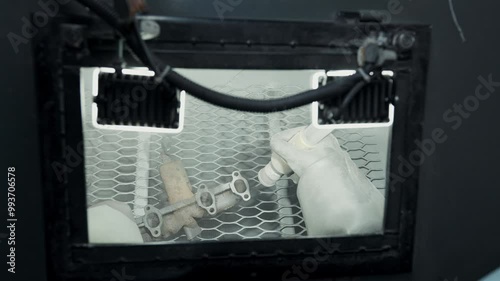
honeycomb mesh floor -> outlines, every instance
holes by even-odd
[[[108,200],[127,202],[137,216],[143,215],[145,205],[150,204],[160,208],[166,205],[167,199],[159,172],[165,156],[182,160],[194,190],[203,183],[210,189],[231,180],[231,172],[238,171],[249,181],[252,199],[248,202],[241,201],[238,205],[223,213],[197,220],[203,232],[195,240],[232,240],[306,236],[306,231],[296,195],[296,185],[289,179],[282,179],[274,187],[266,188],[259,184],[256,173],[270,161],[270,136],[282,130],[310,124],[310,106],[273,114],[262,114],[244,113],[215,107],[188,95],[186,99],[186,111],[184,131],[175,135],[141,132],[130,132],[97,129],[92,126],[88,111],[91,100],[90,88],[92,80],[89,69],[83,72],[86,88],[83,97],[86,181],[87,185],[87,200],[89,206]],[[216,71],[184,70],[183,74],[204,85],[232,95],[251,98],[274,98],[293,94],[310,88],[312,71]],[[354,161],[380,191],[384,193],[389,129],[335,130],[335,136]],[[169,241],[187,241],[185,235],[181,232]]]

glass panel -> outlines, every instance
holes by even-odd
[[[258,173],[271,159],[270,138],[280,131],[312,124],[311,105],[287,111],[268,114],[247,113],[216,107],[186,94],[184,127],[181,133],[136,132],[95,128],[92,121],[92,101],[96,81],[93,69],[82,69],[82,111],[84,126],[86,176],[90,231],[100,228],[119,228],[121,220],[117,218],[123,214],[139,225],[143,240],[173,242],[281,238],[300,238],[309,236],[297,194],[297,185],[290,176],[284,176],[271,187],[265,187],[259,182]],[[318,70],[282,71],[230,70],[192,70],[184,69],[178,71],[189,78],[207,87],[235,96],[257,99],[268,99],[287,96],[316,87]],[[381,194],[385,195],[389,148],[392,126],[374,128],[346,128],[332,131],[342,149],[346,151],[359,170]],[[105,240],[112,243],[135,242],[132,237],[113,237],[107,229],[108,237],[102,238],[98,232],[90,234],[90,242],[99,243]],[[231,183],[245,192],[245,182],[234,182],[241,177],[247,181],[250,199],[232,191]],[[111,207],[115,216],[108,220],[104,218]],[[142,226],[146,213],[149,218],[147,222],[151,229]],[[157,211],[161,212],[163,226],[159,226]],[[203,189],[214,195],[215,203],[208,194],[202,194]],[[209,215],[210,206],[215,207],[215,214]],[[188,183],[181,183],[185,171]],[[179,190],[187,186],[193,193]],[[199,203],[194,194],[201,194]],[[170,188],[170,198],[165,191]]]

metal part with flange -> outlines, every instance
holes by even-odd
[[[239,197],[245,201],[249,201],[251,197],[249,190],[249,184],[247,180],[243,177],[242,177],[240,172],[234,172],[232,175],[233,177],[231,182],[224,184],[220,185],[214,189],[210,190],[203,185],[199,189],[195,196],[198,204],[201,208],[205,209],[210,215],[214,215],[221,211],[221,207],[225,205],[224,210],[231,205],[229,201],[232,201],[232,199],[222,195],[228,191],[231,191],[235,196]]]
[[[229,184],[233,193],[239,196],[245,201],[249,201],[251,198],[248,181],[243,177],[242,178],[241,173],[237,172],[233,172],[233,179],[231,183]]]
[[[216,199],[214,194],[210,191],[208,189],[205,185],[201,185],[198,190],[198,191],[195,195],[197,204],[203,209],[211,215],[215,215],[217,211],[216,204]]]
[[[194,197],[180,201],[176,203],[160,209],[150,205],[145,206],[145,214],[143,217],[139,217],[136,221],[139,227],[144,227],[148,230],[152,237],[157,238],[161,236],[161,231],[163,223],[163,217],[174,213],[180,210],[194,205],[205,210],[210,215],[215,215],[220,212],[224,211],[233,206],[238,200],[240,198],[248,202],[251,198],[248,181],[242,176],[240,172],[234,172],[232,175],[233,177],[231,182],[217,186],[217,188],[209,189],[204,185],[200,186]],[[200,231],[192,231],[193,237]]]
[[[149,205],[145,207],[145,214],[143,218],[143,223],[144,225],[149,231],[153,237],[159,237],[161,233],[161,228],[163,223],[160,212],[156,207]]]
[[[175,212],[192,205],[196,203],[195,197],[187,199],[168,206],[161,209],[159,209],[151,205],[145,206],[145,215],[137,219],[136,222],[139,227],[145,227],[155,239],[161,236],[161,229],[163,222],[163,216],[175,213]]]

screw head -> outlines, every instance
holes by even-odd
[[[143,40],[150,40],[155,38],[159,36],[161,32],[161,30],[160,26],[157,22],[150,20],[145,20],[141,21],[140,26],[141,36]]]
[[[65,43],[69,46],[77,48],[81,46],[81,45],[84,41],[84,37],[83,32],[80,28],[74,27],[68,27],[64,32],[64,37]]]
[[[416,39],[413,33],[409,31],[400,31],[394,38],[394,45],[395,45],[403,50],[407,50],[411,49],[415,45]]]

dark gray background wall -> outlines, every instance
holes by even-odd
[[[37,135],[37,120],[35,108],[34,83],[30,45],[23,45],[18,54],[15,54],[7,37],[8,32],[15,32],[20,34],[22,25],[21,18],[27,15],[37,7],[35,1],[3,1],[0,11],[0,58],[1,63],[0,72],[0,134],[0,170],[2,175],[0,186],[0,264],[0,280],[45,280],[45,259],[42,217],[40,176]],[[16,216],[19,220],[16,224],[16,275],[7,272],[7,241],[5,236],[8,232],[6,228],[7,204],[7,167],[16,167]]]
[[[443,115],[456,104],[462,104],[465,99],[475,94],[479,76],[486,78],[491,75],[493,81],[500,81],[500,42],[498,36],[500,2],[492,0],[486,1],[453,0],[453,4],[457,19],[463,31],[465,42],[461,37],[452,17],[449,1],[413,0],[400,0],[401,13],[391,15],[391,21],[419,22],[433,24],[432,53],[428,84],[428,93],[423,137],[429,137],[435,128],[442,128],[448,136],[447,141],[436,148],[436,152],[426,159],[421,170],[421,183],[419,197],[417,235],[415,243],[414,269],[412,273],[394,276],[353,278],[356,280],[476,280],[500,265],[500,229],[498,216],[500,212],[500,181],[499,177],[500,159],[499,131],[500,87],[493,87],[491,96],[479,104],[477,109],[462,116],[460,126],[453,128],[457,123],[445,120]],[[15,55],[6,37],[9,31],[19,32],[22,25],[21,18],[37,8],[36,1],[5,1],[0,20],[1,53],[3,65],[0,78],[2,100],[1,137],[1,170],[13,165],[18,168],[18,216],[20,220],[17,231],[19,244],[18,271],[17,280],[43,280],[43,242],[41,215],[39,174],[36,138],[37,120],[35,114],[31,57],[29,46],[21,46],[21,54]],[[387,10],[390,0],[369,1],[365,0],[347,1],[317,0],[313,1],[297,0],[242,0],[241,4],[223,15],[230,18],[285,19],[326,20],[337,10],[374,9]],[[207,17],[218,17],[212,0],[149,0],[153,12],[162,10],[166,15]]]

